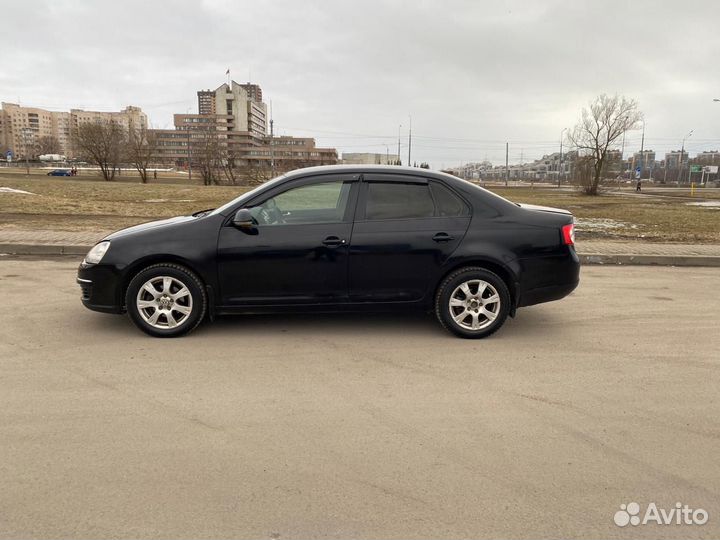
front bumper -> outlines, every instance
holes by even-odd
[[[81,289],[81,301],[86,308],[94,311],[119,314],[124,310],[119,277],[111,266],[100,264],[96,265],[80,265],[76,281]]]

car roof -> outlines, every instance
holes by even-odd
[[[386,174],[398,174],[411,175],[440,178],[444,180],[461,180],[456,177],[442,172],[416,167],[388,165],[356,164],[350,165],[333,165],[309,167],[288,172],[285,176],[287,179],[317,174],[336,173],[363,173]]]

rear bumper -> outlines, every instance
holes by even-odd
[[[561,299],[568,295],[577,288],[579,282],[580,262],[574,247],[569,247],[567,253],[559,256],[545,257],[534,259],[525,259],[523,263],[524,269],[534,279],[523,280],[526,286],[519,291],[517,307],[523,307]]]
[[[519,300],[518,308],[557,300],[564,298],[577,288],[580,280],[566,284],[547,286],[533,289],[523,293]]]

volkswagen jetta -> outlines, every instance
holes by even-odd
[[[393,166],[331,166],[301,169],[272,180],[216,209],[139,225],[113,233],[93,247],[80,265],[77,280],[82,290],[82,303],[90,309],[110,313],[128,313],[133,322],[148,334],[160,337],[181,336],[217,314],[407,309],[433,311],[442,326],[460,337],[481,338],[496,332],[517,308],[563,298],[577,287],[580,263],[574,248],[573,216],[566,210],[516,204],[471,183],[443,173]]]

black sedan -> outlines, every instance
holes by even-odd
[[[63,176],[68,177],[72,176],[72,172],[68,169],[55,169],[50,171],[45,175],[50,176]]]
[[[140,225],[113,233],[93,247],[80,266],[77,280],[82,289],[82,303],[90,309],[110,313],[127,313],[137,326],[150,335],[161,337],[180,336],[217,314],[408,309],[434,311],[441,325],[462,338],[482,338],[496,332],[517,308],[564,298],[578,286],[580,262],[574,248],[573,216],[566,210],[515,204],[480,187],[447,174],[420,169],[388,166],[332,166],[302,169],[276,178],[216,209]]]

